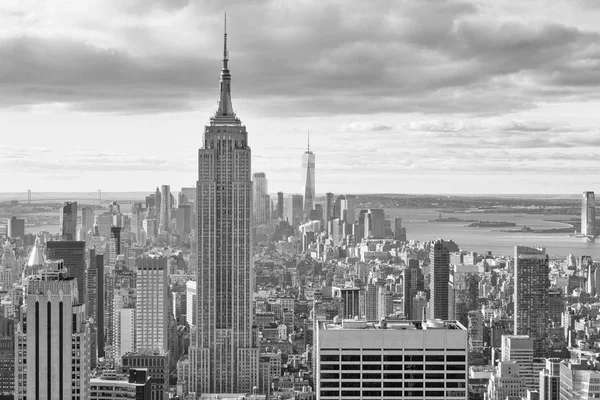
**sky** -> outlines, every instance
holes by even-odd
[[[160,184],[170,184],[173,190],[194,185],[197,178],[197,150],[201,145],[204,126],[216,110],[223,43],[223,17],[226,10],[233,106],[249,133],[253,172],[266,172],[270,192],[302,193],[301,160],[310,130],[310,148],[316,155],[316,193],[478,193],[567,194],[600,188],[600,0],[380,0],[375,2],[338,0],[1,0],[0,5],[0,172],[3,178],[2,192],[95,191],[151,191]]]

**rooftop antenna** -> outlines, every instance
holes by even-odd
[[[307,149],[307,153],[310,153],[310,129],[308,129],[308,136]]]

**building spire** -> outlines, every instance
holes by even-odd
[[[308,129],[307,140],[307,152],[310,153],[310,129]]]
[[[231,100],[231,76],[228,67],[228,59],[227,36],[227,23],[226,12],[224,18],[224,41],[222,67],[220,78],[220,89],[219,104],[216,116],[234,116]]]

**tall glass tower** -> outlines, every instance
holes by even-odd
[[[588,236],[595,236],[595,196],[594,192],[588,191],[583,192],[582,202],[581,223],[581,234]]]
[[[199,150],[197,192],[197,237],[197,300],[196,319],[197,323],[190,348],[190,391],[198,393],[251,393],[253,387],[258,385],[259,353],[257,335],[253,328],[252,291],[252,251],[251,228],[252,200],[251,155],[246,128],[233,112],[231,100],[231,78],[228,65],[227,36],[225,28],[223,63],[220,78],[220,95],[218,109],[205,128],[202,148]]]
[[[307,150],[302,156],[302,173],[304,196],[303,212],[305,221],[309,218],[310,212],[314,208],[315,190],[315,154],[310,149],[310,138],[308,138]]]

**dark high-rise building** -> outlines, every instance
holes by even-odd
[[[122,254],[121,251],[122,251],[121,244],[121,237],[122,227],[112,226],[110,230],[111,232],[110,236],[113,241],[114,239],[115,245],[115,251],[117,255]]]
[[[18,218],[13,216],[8,220],[7,229],[7,236],[10,238],[25,238],[25,219]]]
[[[46,259],[55,260],[64,260],[64,266],[67,270],[67,276],[75,278],[77,281],[78,293],[78,304],[84,304],[86,297],[86,292],[85,271],[86,267],[85,246],[85,242],[81,241],[51,241],[46,243]]]
[[[396,217],[394,221],[394,239],[402,242],[406,242],[407,241],[406,234],[406,228],[402,226],[402,219],[397,217]]]
[[[86,233],[90,231],[93,231],[94,227],[95,217],[95,212],[93,207],[87,206],[83,206],[81,212],[82,210],[81,219],[81,226],[82,230]]]
[[[60,228],[61,236],[63,240],[72,241],[77,239],[77,235],[78,206],[77,202],[65,202],[61,209],[60,216]]]
[[[360,288],[353,288],[340,288],[340,296],[343,302],[343,313],[342,317],[345,319],[353,319],[356,317],[361,318],[360,307]]]
[[[324,208],[324,218],[325,224],[327,227],[327,222],[331,219],[333,218],[334,196],[334,194],[330,192],[329,191],[326,195],[326,200]]]
[[[419,260],[409,259],[408,265],[403,272],[403,295],[404,317],[407,320],[418,320],[422,319],[422,315],[414,315],[413,310],[413,301],[417,293],[424,291],[424,278],[421,270],[419,266]]]
[[[197,304],[197,326],[189,350],[191,362],[189,384],[190,391],[198,393],[251,393],[254,386],[258,386],[259,354],[256,331],[253,327],[253,304],[252,205],[251,155],[246,128],[233,111],[231,99],[231,77],[228,67],[227,37],[225,32],[223,65],[221,71],[219,107],[204,130],[203,147],[198,151],[197,212]]]
[[[94,248],[89,251],[89,267],[87,272],[86,287],[86,312],[88,318],[92,318],[95,326],[95,334],[93,338],[92,348],[96,348],[98,358],[102,358],[105,356],[104,347],[104,334],[105,330],[104,323],[104,270],[104,256],[96,253]],[[92,353],[92,358],[96,355]]]
[[[430,296],[428,310],[428,319],[449,320],[449,281],[450,274],[449,251],[444,240],[439,239],[431,244],[429,259],[429,282]]]
[[[534,342],[534,357],[545,357],[547,348],[546,343],[548,333],[549,316],[548,305],[548,292],[550,287],[549,272],[549,258],[544,248],[537,248],[521,246],[515,246],[514,280],[514,335],[528,335]]]
[[[277,218],[282,219],[283,219],[284,207],[284,193],[282,192],[278,192],[277,195]]]
[[[191,232],[192,216],[192,209],[191,205],[187,204],[180,204],[176,210],[175,214],[176,216],[176,228],[178,233],[184,234],[188,234]]]

